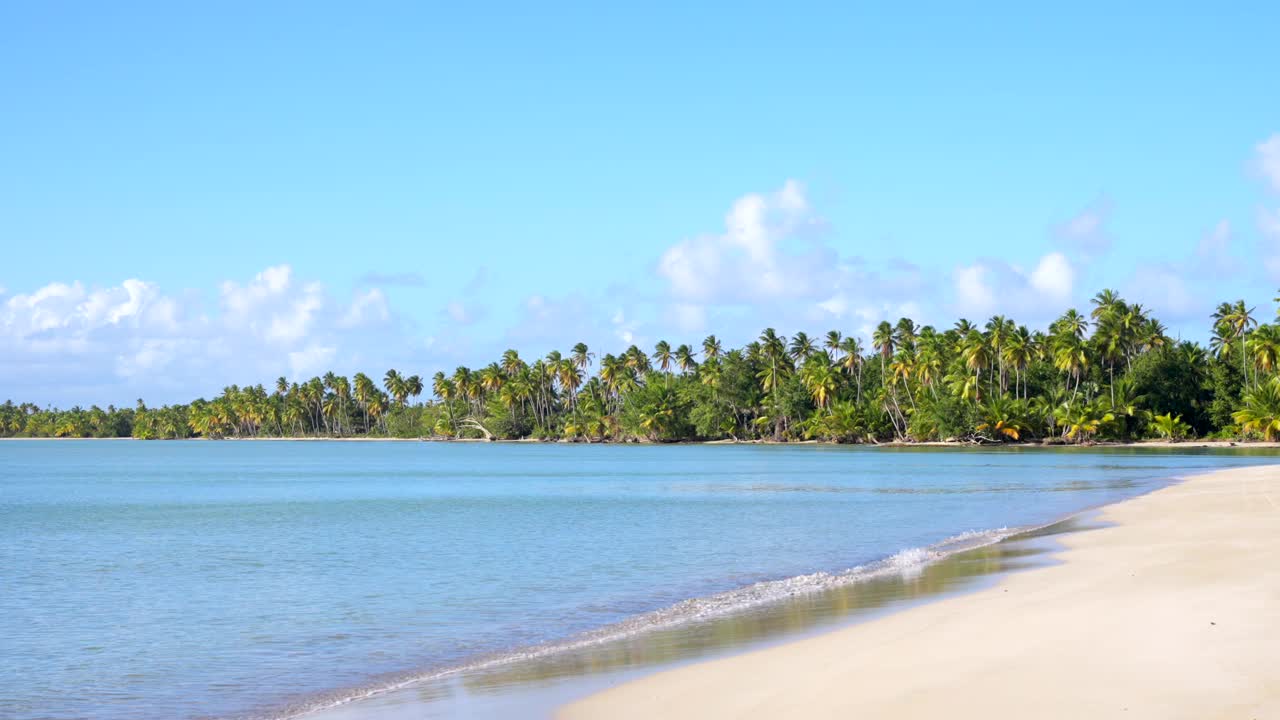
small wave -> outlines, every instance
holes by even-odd
[[[520,662],[532,661],[658,631],[691,625],[793,599],[799,596],[816,594],[871,580],[899,577],[909,581],[919,577],[927,566],[956,553],[997,543],[1009,537],[1035,528],[1003,528],[967,531],[925,547],[906,548],[881,560],[835,572],[819,572],[759,582],[724,592],[689,599],[558,641],[482,657],[460,665],[388,676],[361,688],[330,692],[266,715],[250,716],[262,720],[289,720],[458,673],[480,671]]]

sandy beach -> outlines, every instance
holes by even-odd
[[[1008,576],[989,589],[927,604],[817,637],[643,677],[562,708],[560,718],[763,718],[796,717],[930,718],[1047,718],[1256,719],[1280,717],[1280,465],[1213,472],[1104,509],[1100,514],[1107,527],[1067,536],[1057,564]]]

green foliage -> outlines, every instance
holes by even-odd
[[[1167,413],[1162,415],[1155,415],[1150,425],[1159,437],[1171,440],[1177,440],[1187,437],[1191,431],[1191,427],[1179,417]]]
[[[1215,396],[1208,384],[1209,366],[1203,351],[1199,346],[1185,342],[1178,345],[1143,354],[1134,359],[1126,376],[1133,386],[1135,392],[1144,398],[1146,408],[1155,414],[1170,414],[1179,416],[1199,434],[1207,433],[1213,424],[1209,410]]]
[[[602,357],[580,342],[568,352],[527,359],[512,348],[483,368],[435,372],[429,381],[391,369],[380,375],[325,375],[295,382],[280,377],[270,386],[230,386],[214,397],[165,407],[43,409],[30,404],[0,406],[0,436],[183,438],[322,437],[383,436],[399,438],[538,439],[589,442],[720,440],[864,442],[949,440],[1084,442],[1162,437],[1257,435],[1270,438],[1280,433],[1280,325],[1258,323],[1244,301],[1221,304],[1213,315],[1210,347],[1173,342],[1147,310],[1105,290],[1093,298],[1086,314],[1070,308],[1041,332],[999,315],[978,323],[962,319],[950,327],[920,326],[908,318],[879,323],[865,341],[839,331],[785,336],[770,327],[742,348],[728,348],[714,335],[698,343],[656,342],[651,354],[635,346]]]
[[[1221,429],[1233,425],[1233,414],[1241,405],[1244,384],[1241,369],[1232,362],[1226,362],[1215,358],[1209,365],[1209,370],[1205,385],[1206,393],[1210,399],[1206,409],[1209,426],[1215,429]]]
[[[1267,441],[1275,440],[1280,431],[1280,378],[1272,378],[1246,394],[1241,408],[1233,414],[1233,418],[1245,432],[1260,434]]]

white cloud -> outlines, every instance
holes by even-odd
[[[1255,147],[1255,160],[1256,166],[1263,179],[1268,183],[1272,191],[1280,194],[1280,133],[1276,133]]]
[[[487,307],[483,305],[470,301],[460,299],[447,302],[441,313],[441,317],[458,326],[472,325],[486,317],[488,313]]]
[[[1212,229],[1205,233],[1197,244],[1192,260],[1184,270],[1190,274],[1207,275],[1218,277],[1229,277],[1240,271],[1240,264],[1232,253],[1233,228],[1228,220],[1222,219]]]
[[[1046,300],[1064,303],[1069,301],[1074,284],[1075,274],[1074,270],[1067,258],[1061,252],[1052,252],[1042,257],[1028,279],[1030,286]]]
[[[836,259],[834,251],[815,244],[796,253],[789,242],[820,223],[812,213],[802,185],[789,179],[779,190],[767,194],[751,193],[736,200],[725,218],[725,231],[718,235],[699,236],[677,243],[663,252],[658,262],[658,271],[676,302],[697,303],[742,303],[767,298],[811,296],[831,280],[826,278]]]
[[[1270,282],[1280,281],[1280,209],[1271,209],[1261,205],[1257,212],[1257,223],[1260,234],[1259,250],[1264,270]],[[1255,146],[1254,164],[1259,175],[1273,192],[1280,193],[1280,133],[1277,133]]]
[[[1280,281],[1280,210],[1272,211],[1265,208],[1259,208],[1257,222],[1260,233],[1259,244],[1259,253],[1262,259],[1264,269],[1270,281]]]
[[[290,370],[290,377],[297,378],[320,375],[332,368],[332,364],[337,352],[336,347],[313,344],[302,349],[288,353],[288,358]]]
[[[984,259],[972,264],[958,267],[953,274],[953,284],[957,305],[956,309],[961,315],[981,318],[998,312],[1027,322],[1043,320],[1059,312],[1071,301],[1075,283],[1076,271],[1064,254],[1054,251],[1041,257],[1033,269],[1029,272],[1000,260]]]
[[[700,304],[692,303],[675,303],[669,309],[669,316],[676,329],[682,332],[701,332],[708,329],[706,308]]]
[[[323,287],[317,283],[307,283],[300,286],[294,283],[291,266],[279,265],[268,268],[255,276],[252,281],[243,286],[230,280],[221,285],[222,318],[228,327],[245,330],[265,341],[280,344],[293,344],[307,335],[317,314],[325,303]]]
[[[368,324],[384,323],[390,320],[391,312],[384,292],[378,288],[373,288],[363,293],[357,294],[347,311],[340,318],[339,325],[343,327],[357,327]]]
[[[1206,303],[1198,302],[1186,280],[1186,272],[1175,263],[1143,263],[1136,268],[1133,275],[1123,286],[1123,294],[1134,301],[1144,304],[1165,322],[1182,321],[1207,316]]]
[[[212,313],[205,309],[195,293],[164,294],[156,283],[130,278],[115,286],[88,288],[81,283],[54,282],[30,292],[5,297],[0,305],[0,387],[21,388],[25,399],[41,402],[128,402],[140,394],[154,402],[186,400],[197,394],[214,392],[224,384],[264,382],[282,373],[294,378],[321,370],[352,371],[391,360],[405,360],[406,348],[416,347],[396,322],[380,288],[357,293],[350,302],[339,302],[318,283],[298,281],[287,264],[266,269],[245,283],[229,281],[220,284]]]
[[[851,321],[863,322],[863,315],[898,312],[905,308],[920,310],[912,301],[936,285],[936,279],[916,265],[902,260],[868,263],[853,255],[844,255],[824,236],[825,224],[810,203],[803,184],[791,179],[770,193],[750,193],[735,200],[724,218],[724,230],[720,234],[695,236],[668,247],[661,253],[656,269],[665,289],[655,330],[631,328],[629,336],[668,335],[673,329],[690,335],[713,330],[725,339],[754,337],[761,327],[826,329],[837,328],[852,333]]]
[[[1087,258],[1091,258],[1104,254],[1110,247],[1113,241],[1107,229],[1113,206],[1108,197],[1100,197],[1075,216],[1053,227],[1053,234],[1064,250],[1075,252]]]
[[[460,324],[469,324],[475,320],[473,315],[468,309],[465,304],[459,301],[454,301],[447,303],[444,313],[454,322]]]
[[[957,268],[954,274],[954,282],[958,303],[963,312],[970,314],[985,315],[995,307],[995,291],[988,283],[988,268],[981,263]]]

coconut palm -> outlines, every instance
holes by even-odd
[[[895,346],[895,335],[893,327],[888,321],[882,321],[876,328],[872,335],[872,344],[879,351],[881,365],[882,387],[885,383],[886,363],[893,354]]]
[[[842,340],[842,333],[837,330],[830,330],[826,335],[823,345],[829,356],[834,362],[837,358]]]
[[[765,328],[760,337],[760,352],[765,365],[757,374],[762,390],[771,396],[773,410],[774,440],[780,439],[784,420],[781,413],[778,395],[781,380],[785,372],[789,369],[786,348],[786,338],[778,335],[773,328]]]
[[[388,393],[395,401],[398,406],[403,407],[409,394],[409,389],[406,379],[399,372],[394,369],[389,369],[384,376],[384,387]]]
[[[703,355],[704,359],[709,360],[716,359],[720,357],[722,353],[722,346],[720,340],[714,335],[709,335],[703,340],[702,347]]]
[[[981,383],[981,374],[984,369],[990,366],[992,357],[987,338],[981,333],[975,329],[970,331],[961,341],[961,356],[965,365],[974,376],[976,391],[974,397],[976,403],[981,401],[980,387]]]
[[[1015,380],[1014,395],[1017,396],[1023,373],[1031,364],[1035,358],[1036,348],[1035,340],[1026,326],[1020,326],[1004,340],[1002,350],[1002,359],[1005,365],[1014,370]]]
[[[896,346],[899,348],[905,347],[914,349],[915,343],[917,336],[917,330],[914,321],[910,318],[902,317],[894,327],[894,338]]]
[[[1050,329],[1053,334],[1058,335],[1068,335],[1073,336],[1077,339],[1082,339],[1087,331],[1089,326],[1089,322],[1073,308],[1067,311],[1052,324]]]
[[[1108,424],[1114,421],[1115,417],[1111,412],[1099,407],[1096,403],[1082,402],[1068,408],[1064,416],[1064,427],[1066,431],[1066,437],[1081,443],[1089,441]]]
[[[1248,348],[1252,356],[1255,367],[1262,372],[1269,374],[1275,372],[1280,361],[1280,326],[1267,324],[1259,327],[1250,334],[1247,343]]]
[[[1055,337],[1053,343],[1053,363],[1055,367],[1067,375],[1069,388],[1074,380],[1073,392],[1078,391],[1080,379],[1088,365],[1088,355],[1086,346],[1082,338],[1068,331]]]
[[[826,409],[837,389],[837,383],[836,374],[826,353],[813,353],[805,362],[801,370],[801,379],[806,388],[810,393],[816,405],[821,409]]]
[[[856,401],[860,404],[862,400],[862,374],[863,352],[860,340],[856,337],[850,336],[843,339],[840,344],[841,355],[840,364],[841,369],[847,374],[852,375],[856,378]]]
[[[1266,441],[1273,441],[1280,432],[1280,379],[1273,378],[1255,388],[1243,397],[1243,407],[1231,415],[1244,432],[1260,432]]]
[[[594,358],[594,354],[590,352],[586,344],[579,342],[573,348],[571,352],[571,358],[575,366],[580,370],[585,370],[591,363]]]
[[[1123,305],[1123,301],[1120,297],[1117,292],[1111,289],[1104,289],[1096,294],[1090,302],[1095,306],[1089,315],[1096,321],[1113,314]]]
[[[1241,365],[1246,381],[1248,380],[1247,354],[1244,340],[1250,329],[1256,326],[1257,322],[1253,315],[1255,308],[1247,308],[1244,300],[1238,300],[1235,304],[1221,303],[1212,316],[1215,321],[1215,330],[1220,328],[1224,329],[1232,336],[1234,343],[1240,345],[1241,357]]]
[[[663,340],[656,343],[654,352],[652,356],[653,360],[664,373],[668,372],[673,362],[674,357],[670,346],[667,341]]]
[[[508,349],[503,354],[501,360],[501,366],[503,370],[509,377],[513,377],[525,369],[526,365],[519,355],[518,351],[514,349]]]
[[[1190,432],[1190,426],[1182,420],[1182,415],[1173,416],[1171,412],[1166,414],[1153,416],[1150,426],[1155,430],[1160,437],[1171,440],[1177,440],[1186,437]]]
[[[800,364],[804,362],[812,355],[816,352],[816,347],[812,339],[805,332],[798,332],[792,339],[790,346],[789,353],[791,358],[795,363]]]
[[[994,439],[1000,441],[1013,440],[1019,440],[1026,428],[1024,417],[1026,413],[1026,408],[1020,400],[1001,397],[996,397],[979,406],[979,413],[980,421],[976,426],[976,430],[990,432]]]
[[[675,351],[675,360],[677,365],[682,373],[687,374],[697,369],[698,365],[694,352],[688,344],[681,344]]]

